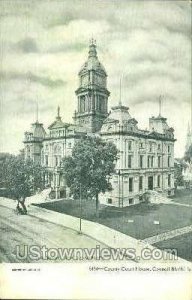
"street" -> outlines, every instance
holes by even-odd
[[[21,260],[15,257],[15,252],[16,254],[15,247],[20,244],[22,248],[23,245],[33,246],[32,245],[43,247],[41,246],[45,246],[48,248],[56,248],[60,247],[65,248],[94,248],[99,244],[101,248],[105,247],[100,244],[100,243],[93,239],[84,235],[80,235],[76,232],[72,230],[43,220],[38,218],[27,215],[17,215],[12,209],[0,206],[0,228],[1,232],[0,253],[0,262],[14,263],[21,262],[34,262],[29,259]],[[38,262],[45,262],[47,261],[38,260]]]

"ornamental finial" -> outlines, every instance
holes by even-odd
[[[94,39],[93,36],[90,40],[90,45],[95,45],[96,47],[96,39]]]
[[[57,109],[57,119],[58,119],[62,118],[60,116],[60,106],[58,106]]]

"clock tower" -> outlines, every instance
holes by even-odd
[[[88,59],[83,65],[78,74],[79,78],[79,87],[76,91],[76,95],[78,100],[78,107],[76,112],[74,116],[75,124],[83,126],[87,129],[88,132],[98,132],[102,125],[104,120],[108,115],[108,98],[110,94],[107,88],[107,74],[105,69],[99,61],[97,55],[96,46],[96,42],[92,39],[90,42],[89,48]]]

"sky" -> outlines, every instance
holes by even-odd
[[[36,120],[36,102],[39,107],[39,121],[43,123],[46,129],[54,121],[58,105],[60,106],[62,119],[67,122],[73,122],[72,118],[74,111],[77,107],[75,92],[78,86],[78,72],[87,58],[89,41],[93,37],[97,42],[97,49],[99,59],[105,67],[108,75],[108,89],[111,93],[109,100],[109,108],[118,103],[120,91],[119,84],[120,78],[122,78],[122,102],[130,108],[130,113],[138,122],[138,126],[142,129],[148,128],[148,118],[159,114],[159,96],[162,95],[162,115],[167,118],[168,124],[175,129],[175,157],[182,157],[184,153],[188,123],[190,120],[191,82],[191,10],[190,1],[138,1],[88,0],[38,1],[28,0],[18,1],[0,0],[0,151],[16,153],[23,147],[22,143],[25,131],[30,130],[30,124]]]

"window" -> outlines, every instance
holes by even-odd
[[[168,145],[168,153],[170,153],[170,145]]]
[[[48,166],[48,155],[45,155],[45,165]]]
[[[139,191],[143,190],[143,176],[140,176],[139,179]]]
[[[149,145],[149,151],[152,152],[152,142],[150,142]]]
[[[130,197],[129,202],[130,205],[134,203],[134,201],[132,197],[131,199]]]
[[[80,99],[80,112],[84,112],[85,110],[85,96],[81,96]]]
[[[160,185],[160,175],[158,175],[157,178],[157,186],[159,189]]]
[[[151,160],[151,167],[153,167],[154,163],[154,157],[152,155]]]
[[[128,150],[132,150],[132,141],[128,141]]]
[[[58,166],[58,158],[59,157],[55,156],[55,166]]]
[[[170,167],[170,161],[171,157],[169,155],[168,160],[168,167]]]
[[[112,199],[110,198],[108,198],[108,204],[112,204]]]
[[[133,178],[129,178],[129,192],[133,192]]]
[[[143,168],[143,155],[140,155],[140,160],[139,164],[140,168]]]
[[[158,150],[161,150],[161,146],[162,145],[158,144]]]
[[[171,174],[168,174],[168,187],[172,186],[171,185]]]
[[[150,156],[148,156],[147,165],[148,169],[150,166]]]
[[[143,142],[140,143],[140,148],[143,148]]]
[[[130,155],[128,155],[128,168],[131,168],[132,166],[132,156]]]
[[[57,155],[55,155],[55,166],[60,166],[61,156]]]
[[[101,111],[102,111],[103,103],[103,98],[104,97],[100,96],[98,98],[98,110]]]
[[[158,166],[160,169],[161,165],[161,158],[162,157],[158,156]]]

